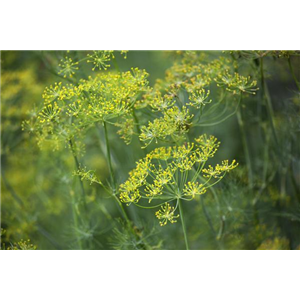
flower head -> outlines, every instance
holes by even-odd
[[[136,168],[129,173],[129,177],[120,187],[121,192],[120,197],[121,201],[128,205],[133,203],[136,204],[140,201],[148,200],[148,203],[166,201],[162,203],[163,209],[156,213],[156,216],[162,219],[161,225],[166,225],[167,221],[171,221],[176,209],[172,208],[166,204],[170,201],[179,201],[177,200],[189,201],[193,199],[198,195],[204,194],[208,188],[219,182],[226,174],[237,166],[234,160],[230,165],[227,160],[223,161],[221,165],[218,165],[214,168],[210,166],[204,168],[206,162],[209,158],[213,157],[219,146],[217,139],[213,136],[202,135],[197,138],[195,143],[186,143],[180,146],[166,147],[157,148],[147,154],[145,158],[138,161]],[[207,181],[204,177],[208,177]]]
[[[203,184],[199,184],[198,182],[190,182],[190,181],[186,184],[185,185],[183,191],[185,196],[191,196],[192,199],[194,199],[196,195],[200,195],[206,193],[206,190]]]
[[[59,75],[63,75],[64,78],[68,77],[72,77],[79,68],[78,67],[78,62],[73,62],[73,60],[69,57],[66,56],[63,60],[62,58],[61,61],[59,65],[58,65],[60,69],[58,73]]]
[[[206,105],[207,104],[211,103],[213,101],[210,99],[208,99],[210,94],[210,90],[205,91],[204,89],[201,89],[191,93],[190,98],[190,100],[191,102],[187,104],[190,105],[196,108],[200,108]]]
[[[160,220],[160,226],[164,226],[168,223],[166,222],[175,223],[178,221],[176,219],[180,216],[178,215],[174,215],[175,211],[174,207],[171,207],[169,203],[165,203],[165,205],[161,206],[161,209],[155,213],[156,217]]]
[[[234,94],[241,93],[246,93],[255,95],[258,88],[256,87],[257,83],[255,80],[251,80],[250,76],[246,77],[243,76],[238,74],[239,73],[234,73],[234,75],[231,75],[227,70],[224,74],[220,74],[215,80],[216,81],[218,86],[224,86],[226,89]]]

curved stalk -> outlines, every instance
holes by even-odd
[[[237,106],[234,111],[222,119],[222,120],[215,122],[207,124],[203,123],[204,124],[193,124],[192,127],[199,127],[214,126],[219,124],[225,121],[237,113],[239,109],[240,105],[240,102],[242,101],[239,101]]]

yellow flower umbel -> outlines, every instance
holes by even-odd
[[[64,59],[61,59],[61,63],[59,65],[60,70],[58,73],[59,75],[63,75],[64,78],[68,77],[72,78],[75,73],[79,68],[78,67],[78,62],[73,62],[72,58],[66,56]]]
[[[238,164],[234,159],[230,165],[228,162],[228,160],[224,160],[222,163],[222,165],[217,164],[214,168],[210,165],[209,164],[208,169],[203,169],[204,177],[210,177],[219,178],[224,177],[225,173],[230,172],[228,171],[232,170],[238,166]]]
[[[189,183],[185,184],[183,191],[185,196],[190,196],[192,200],[193,199],[194,199],[196,195],[201,195],[207,192],[203,184],[199,184],[198,182],[187,182]]]
[[[91,63],[95,66],[92,67],[93,72],[94,71],[98,69],[99,70],[107,70],[110,66],[109,62],[113,59],[115,58],[114,51],[112,50],[96,50],[98,51],[93,51],[93,53],[91,54],[87,54],[87,63]],[[127,50],[123,50],[119,53],[122,55],[124,55],[124,59],[128,58],[127,57]]]
[[[250,76],[246,77],[243,76],[238,74],[239,73],[234,73],[234,75],[231,75],[227,70],[224,74],[220,74],[215,80],[216,81],[218,86],[221,87],[225,87],[227,91],[234,93],[232,94],[242,93],[246,93],[255,95],[258,88],[256,87],[257,83],[255,80],[251,80]]]
[[[62,147],[71,140],[75,138],[80,138],[85,132],[90,127],[107,122],[123,129],[118,132],[127,143],[129,143],[134,132],[134,122],[133,113],[137,101],[143,92],[148,89],[147,73],[143,70],[135,68],[130,71],[121,73],[105,72],[89,78],[80,80],[75,84],[63,84],[60,82],[50,86],[45,89],[43,94],[44,102],[44,106],[38,114],[38,117],[32,117],[30,121],[25,121],[23,128],[30,128],[30,131],[36,133],[39,146],[43,144],[47,141],[55,141],[56,146],[52,149],[58,149],[60,143]],[[66,68],[65,64],[60,66]],[[68,58],[68,63],[72,63]]]
[[[210,94],[210,90],[205,91],[203,88],[201,89],[191,93],[190,98],[190,100],[191,102],[187,104],[190,105],[196,108],[200,108],[212,102],[212,100],[210,99],[208,99]]]
[[[156,217],[160,220],[159,222],[160,226],[164,226],[168,223],[166,222],[175,223],[178,221],[176,219],[180,216],[178,215],[174,215],[175,209],[175,208],[170,206],[169,203],[165,203],[165,205],[161,206],[161,209],[155,213]]]
[[[138,162],[136,168],[129,173],[129,179],[120,185],[120,200],[128,205],[134,204],[142,208],[153,208],[161,206],[162,208],[155,216],[162,218],[161,225],[165,225],[169,220],[172,224],[172,217],[178,206],[179,201],[190,201],[205,193],[207,189],[218,183],[226,174],[237,166],[234,160],[230,165],[228,160],[223,161],[221,165],[217,164],[215,168],[210,166],[204,170],[205,162],[214,156],[220,144],[215,137],[211,136],[203,135],[195,139],[195,143],[186,143],[182,146],[164,147],[157,148],[152,151],[143,159]],[[139,202],[147,200],[149,204],[155,202],[154,206],[142,206]],[[168,203],[172,201],[176,202],[175,208],[171,208]]]
[[[194,51],[181,51],[180,55],[176,55],[177,60],[172,67],[167,70],[165,78],[157,81],[153,88],[146,93],[143,104],[154,112],[153,117],[142,125],[139,137],[146,147],[153,142],[164,141],[179,144],[187,140],[187,136],[190,128],[201,126],[210,126],[218,124],[224,121],[236,112],[240,104],[240,100],[236,104],[231,94],[254,94],[258,90],[256,86],[256,81],[252,80],[250,76],[243,76],[234,72],[237,66],[236,62],[229,58],[221,57],[212,61],[208,62],[205,54]],[[235,110],[232,110],[233,106],[237,106]]]
[[[157,143],[158,140],[165,140],[169,136],[173,136],[171,137],[177,138],[181,136],[189,130],[190,120],[194,116],[190,114],[188,109],[184,106],[180,109],[179,107],[175,106],[168,109],[164,112],[164,117],[156,119],[153,122],[149,121],[148,126],[142,126],[141,133],[139,137],[141,141],[145,143],[146,148],[154,139]]]

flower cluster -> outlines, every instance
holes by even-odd
[[[194,199],[196,195],[200,195],[206,193],[206,189],[203,184],[199,184],[199,182],[187,182],[189,183],[185,184],[184,189],[183,188],[184,195],[189,196],[193,199]]]
[[[129,145],[131,143],[133,135],[134,135],[134,124],[135,126],[134,120],[131,116],[127,116],[123,118],[122,118],[120,123],[117,123],[116,126],[121,128],[116,132],[121,136],[121,138],[124,140],[125,144]]]
[[[147,147],[153,140],[157,141],[166,139],[169,135],[176,138],[182,136],[182,134],[189,130],[190,122],[193,116],[184,105],[181,109],[177,106],[173,106],[165,111],[163,117],[155,119],[153,122],[149,121],[148,126],[142,126],[140,137],[139,135],[140,140],[144,142]]]
[[[78,66],[79,63],[77,62],[73,62],[72,58],[71,58],[67,56],[63,59],[61,59],[61,61],[59,65],[58,65],[60,69],[58,73],[59,75],[63,75],[64,78],[68,77],[72,78],[76,71],[79,69]]]
[[[227,91],[234,93],[232,94],[242,93],[246,93],[255,95],[258,88],[256,87],[257,83],[255,80],[251,80],[250,76],[246,77],[243,76],[236,73],[233,75],[228,72],[225,72],[225,74],[220,75],[214,80],[216,81],[218,86],[223,86],[225,87]]]
[[[60,82],[46,88],[43,94],[44,102],[44,107],[37,113],[37,117],[33,117],[29,120],[23,122],[23,129],[31,128],[31,132],[35,132],[40,146],[46,141],[50,141],[54,143],[53,149],[58,149],[60,144],[68,141],[75,137],[79,137],[87,129],[95,124],[118,119],[114,126],[123,127],[133,123],[132,114],[136,102],[142,93],[146,91],[148,87],[147,74],[144,70],[140,70],[136,68],[128,72],[118,73],[109,72],[105,73],[100,73],[94,77],[79,80],[77,84],[66,84],[64,85]],[[126,132],[122,131],[119,132],[128,143],[133,133],[132,126],[127,128]]]
[[[13,244],[9,247],[8,246],[7,250],[36,250],[37,248],[37,246],[32,244],[30,240],[30,239],[26,240],[22,240],[18,242]]]
[[[298,55],[300,54],[300,50],[224,50],[224,52],[233,55],[238,58],[250,59],[254,59],[261,58],[266,56],[281,57],[289,57],[294,55]]]
[[[92,69],[94,72],[96,69],[101,70],[106,70],[111,66],[107,63],[112,59],[110,58],[114,58],[114,56],[113,51],[108,50],[105,51],[93,51],[93,54],[87,54],[88,58],[87,62],[90,63],[91,63],[95,66]]]
[[[230,164],[228,160],[224,160],[221,165],[217,164],[214,168],[210,166],[206,170],[204,167],[208,159],[213,157],[220,144],[215,137],[203,135],[197,138],[194,143],[186,143],[181,146],[165,147],[157,148],[147,154],[145,158],[138,161],[136,168],[129,173],[129,179],[120,185],[120,200],[128,205],[133,204],[140,206],[138,203],[142,200],[147,200],[149,204],[154,200],[160,204],[153,206],[155,207],[163,205],[160,211],[156,212],[157,217],[162,220],[160,224],[165,225],[168,221],[173,222],[175,209],[169,206],[167,202],[180,200],[190,201],[196,197],[205,193],[207,189],[218,182],[230,171],[239,165],[234,161]]]
[[[178,215],[174,215],[175,209],[174,207],[171,207],[169,203],[164,203],[166,204],[162,205],[160,210],[155,213],[156,216],[159,220],[160,226],[162,226],[166,225],[168,221],[171,223],[176,223],[177,221],[176,219],[180,216]]]
[[[79,177],[82,181],[86,180],[86,181],[90,182],[90,185],[94,183],[98,183],[98,184],[102,185],[101,181],[98,179],[93,170],[88,170],[85,168],[81,168],[81,167],[76,171],[74,171],[73,175],[75,176],[79,176]]]
[[[220,178],[224,176],[223,174],[237,167],[238,164],[237,164],[235,160],[234,159],[230,165],[228,162],[228,160],[226,160],[222,162],[222,165],[217,164],[214,168],[210,165],[209,164],[208,169],[203,169],[204,177],[209,177],[209,178],[213,177],[216,178]]]
[[[236,62],[228,58],[221,57],[212,61],[206,62],[205,54],[200,54],[196,51],[187,51],[178,53],[179,60],[170,68],[166,72],[165,80],[158,80],[153,89],[149,90],[144,97],[144,101],[143,105],[150,107],[152,111],[156,112],[155,117],[142,126],[141,130],[140,139],[147,146],[153,141],[163,140],[181,142],[185,139],[190,127],[197,126],[200,120],[209,121],[211,107],[214,106],[215,115],[220,115],[223,119],[223,114],[227,113],[227,108],[230,108],[232,104],[228,96],[228,92],[235,94],[242,93],[254,94],[257,90],[256,85],[256,81],[252,81],[249,76],[245,77],[233,72],[236,66]]]
[[[191,93],[190,100],[189,106],[190,105],[196,108],[200,108],[206,105],[207,104],[211,103],[213,101],[210,99],[208,99],[210,94],[210,90],[205,91],[203,88],[201,89]]]

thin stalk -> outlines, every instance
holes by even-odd
[[[122,204],[118,198],[115,194],[111,194],[116,201],[120,208],[123,216],[127,223],[131,224],[131,222],[128,216],[126,211],[125,210]]]
[[[274,138],[275,141],[278,147],[280,146],[279,145],[277,135],[275,130],[274,121],[274,113],[270,97],[267,86],[266,81],[265,83],[263,64],[263,58],[260,59],[261,73],[261,77],[263,93],[265,96],[266,104],[269,120]],[[277,148],[279,149],[281,148]]]
[[[181,201],[183,200],[179,199],[178,200],[179,208],[181,221],[182,225],[183,233],[184,233],[184,237],[186,248],[186,250],[190,250],[188,242],[186,229],[183,213],[182,205]]]
[[[141,130],[139,125],[139,121],[137,117],[134,108],[132,111],[134,119],[136,124],[136,128],[138,133],[138,139],[144,154],[146,154],[146,152],[143,144],[139,137],[141,134]]]
[[[292,66],[290,57],[288,57],[288,62],[289,68],[290,70],[296,85],[297,85],[298,90],[300,91],[300,84],[296,76],[296,74],[295,74]]]
[[[72,153],[75,163],[76,169],[79,170],[80,168],[80,166],[79,161],[74,149],[73,145],[72,140],[69,140],[69,142]],[[83,202],[85,209],[86,211],[87,209],[86,199],[86,195],[84,187],[82,180],[78,177],[80,184],[82,196]]]
[[[225,121],[237,113],[237,112],[240,107],[241,99],[240,99],[234,111],[219,121],[218,121],[211,123],[195,124],[192,125],[192,127],[199,127],[214,126],[219,124]],[[222,113],[223,115],[223,112]]]
[[[220,220],[220,226],[217,236],[216,234],[216,239],[218,244],[221,249],[224,249],[224,246],[222,241],[221,240],[222,236],[224,232],[225,224],[225,219],[224,215],[222,215],[220,208],[220,201],[214,187],[212,186],[210,189],[211,192],[217,204],[217,208]]]
[[[138,242],[140,239],[140,237],[135,230],[132,223],[129,218],[122,204],[118,198],[115,194],[112,194],[113,198],[116,200],[120,207],[124,218],[126,221],[130,229],[130,230]],[[143,244],[141,244],[142,249],[146,250],[151,248],[150,247],[146,241],[144,241]]]
[[[113,192],[109,189],[105,188],[105,186],[101,184],[101,185],[108,193],[111,196],[115,199],[121,211],[122,215],[129,227],[132,233],[135,237],[137,241],[140,239],[140,238],[134,229],[133,225],[130,219],[129,219],[128,215],[121,202],[114,192]],[[143,249],[150,249],[149,245],[144,241],[144,245],[142,245]]]
[[[112,191],[111,191],[107,189],[106,190],[116,201],[122,213],[122,215],[129,226],[132,232],[137,239],[139,238],[132,225],[132,223],[128,216],[127,212],[125,211],[124,207],[116,195],[116,184],[115,180],[114,175],[111,158],[111,153],[109,141],[108,136],[107,126],[106,122],[103,122],[105,136],[107,157],[112,187]]]
[[[115,181],[111,158],[110,144],[109,143],[107,127],[105,120],[103,123],[105,136],[107,157],[109,170],[111,181],[112,186],[113,190],[113,193],[115,193],[116,189]]]
[[[217,242],[221,249],[223,249],[223,243],[219,241],[221,240],[225,225],[225,220],[221,214],[220,206],[220,202],[217,194],[213,185],[214,185],[220,181],[223,177],[221,179],[217,181],[212,185],[208,187],[209,189],[212,193],[215,200],[217,204],[217,209],[219,214],[221,226],[220,227],[218,234],[217,235],[212,225],[212,223],[211,219],[206,210],[205,207],[203,200],[202,196],[201,198],[203,211],[210,228],[212,229],[212,231],[216,238]],[[198,170],[195,175],[196,177],[200,179],[201,183],[202,181],[205,186],[206,184],[206,183],[210,181],[211,177],[209,180],[205,181],[200,175],[200,173],[205,164],[204,162],[199,173]]]
[[[248,172],[249,188],[252,189],[253,185],[253,175],[251,163],[249,147],[247,140],[244,123],[242,116],[241,108],[239,106],[239,108],[237,111],[237,118],[241,133],[242,137],[242,141],[244,150],[245,156]],[[241,100],[242,98],[242,93],[241,95]]]

